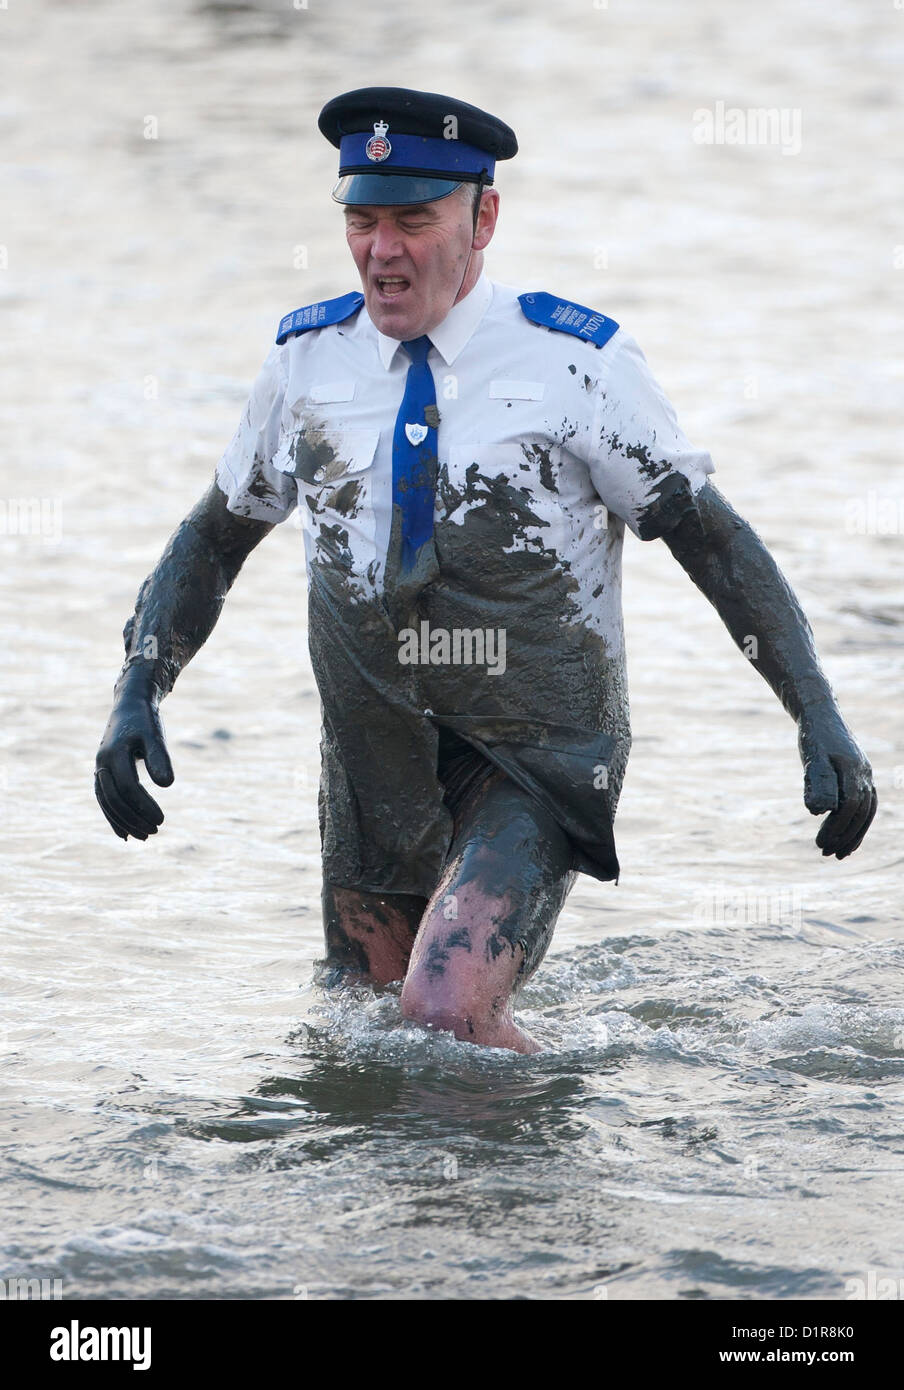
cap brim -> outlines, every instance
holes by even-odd
[[[342,204],[379,205],[397,205],[430,202],[446,197],[461,185],[461,180],[450,180],[399,174],[358,173],[341,176],[332,191],[331,197]]]

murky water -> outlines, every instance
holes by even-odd
[[[3,500],[37,496],[42,509],[26,534],[2,536],[5,651],[0,738],[4,883],[0,980],[0,1277],[62,1277],[65,1297],[844,1298],[846,1279],[904,1275],[902,808],[904,782],[900,294],[900,12],[852,5],[680,6],[459,4],[446,10],[401,3],[143,5],[21,3],[2,13],[3,246]],[[447,90],[495,109],[519,131],[523,153],[499,175],[505,210],[487,265],[504,282],[558,290],[615,316],[637,336],[692,438],[712,450],[718,486],[762,534],[803,601],[843,709],[875,765],[880,815],[859,853],[840,864],[815,850],[792,725],[663,546],[626,540],[625,605],[635,742],[615,830],[624,874],[618,887],[580,878],[520,1013],[546,1050],[528,1059],[431,1036],[401,1023],[396,990],[323,997],[308,982],[321,945],[316,795],[319,710],[307,660],[301,535],[287,523],[247,563],[215,633],[163,708],[177,780],[162,796],[167,825],[150,843],[116,841],[93,802],[91,772],[135,592],[175,525],[205,488],[282,313],[355,284],[329,191],[335,154],[313,127],[320,104],[340,90],[379,81]],[[719,102],[801,111],[801,150],[695,145],[692,115]]]

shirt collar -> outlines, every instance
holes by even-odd
[[[470,339],[486,311],[492,298],[492,285],[482,268],[479,278],[470,292],[453,306],[444,319],[429,332],[428,337],[447,365],[451,365]],[[389,369],[400,346],[400,342],[377,331],[379,355],[384,368]]]

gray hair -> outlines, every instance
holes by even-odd
[[[481,185],[471,181],[463,181],[456,191],[473,215],[483,192],[493,185],[485,183]]]

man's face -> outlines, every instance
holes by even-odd
[[[498,195],[493,189],[484,194],[473,243],[476,252],[468,259],[472,246],[472,191],[468,186],[434,202],[403,205],[353,205],[344,207],[347,240],[361,280],[367,312],[380,332],[401,342],[417,338],[441,322],[455,302],[469,292],[479,276],[482,263],[481,252],[492,236],[498,209]]]

